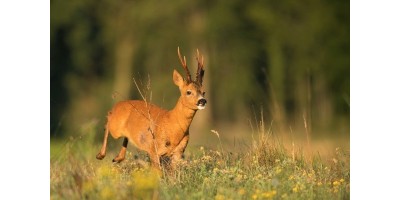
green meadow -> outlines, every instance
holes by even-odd
[[[120,163],[111,163],[112,158],[118,153],[120,142],[109,139],[110,145],[106,158],[100,161],[95,158],[101,145],[96,139],[96,129],[93,124],[81,129],[81,135],[62,140],[51,140],[50,175],[50,199],[57,199],[214,199],[218,200],[227,199],[350,199],[350,164],[349,145],[339,146],[333,149],[331,154],[321,154],[317,152],[307,151],[306,145],[301,145],[298,141],[292,140],[290,145],[285,145],[285,141],[274,136],[271,131],[265,129],[263,123],[255,133],[251,133],[252,139],[247,145],[239,144],[234,147],[228,147],[220,137],[219,131],[213,130],[206,134],[211,134],[212,140],[218,141],[214,148],[188,144],[185,154],[185,158],[177,170],[171,173],[164,172],[158,173],[151,168],[146,154],[129,145],[126,160]]]

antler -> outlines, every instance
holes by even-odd
[[[192,81],[191,78],[190,72],[188,68],[186,63],[186,59],[184,55],[183,60],[181,55],[180,53],[179,46],[178,48],[178,55],[181,63],[186,73],[187,78],[186,79],[187,82],[191,82]]]
[[[196,82],[198,82],[201,86],[202,84],[204,73],[204,58],[205,57],[201,56],[201,62],[200,59],[200,54],[197,48],[197,54],[196,59],[198,63],[198,67],[196,75]]]

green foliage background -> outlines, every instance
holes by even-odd
[[[349,134],[350,95],[350,1],[310,0],[301,1],[287,0],[282,1],[262,0],[246,1],[232,0],[178,1],[131,0],[71,0],[67,1],[50,0],[51,52],[51,119],[50,123],[51,137],[58,137],[75,134],[83,124],[95,119],[102,123],[107,112],[115,101],[130,98],[140,98],[132,78],[139,82],[139,86],[145,88],[150,77],[152,102],[166,108],[173,108],[179,95],[177,88],[172,82],[172,72],[174,68],[183,73],[176,52],[178,46],[187,58],[194,73],[196,47],[205,55],[205,83],[208,106],[198,123],[207,128],[211,128],[220,123],[229,123],[242,122],[254,115],[254,110],[263,110],[266,121],[273,121],[275,127],[293,127],[304,126],[303,121],[315,130],[337,134],[339,129]]]

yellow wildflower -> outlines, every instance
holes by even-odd
[[[245,193],[245,191],[242,187],[240,190],[239,188],[239,192],[238,190],[239,195],[244,195]]]
[[[132,186],[132,180],[131,182],[130,180],[126,182],[127,186]]]
[[[218,193],[215,197],[215,200],[224,200],[225,198],[223,195],[219,194]]]
[[[273,191],[267,192],[262,193],[262,197],[267,198],[271,198],[276,195],[276,191],[274,189]]]
[[[102,189],[100,195],[102,199],[108,199],[112,198],[113,195],[114,197],[113,192],[110,188],[106,187]]]
[[[97,170],[97,175],[101,177],[113,176],[112,175],[112,169],[104,165],[102,166],[100,166]]]
[[[145,173],[141,172],[136,172],[132,173],[132,181],[133,181],[135,186],[135,190],[140,190],[153,189],[158,187],[159,181],[159,177],[157,173],[153,173],[149,172]]]
[[[338,192],[338,188],[334,188],[333,192],[336,193]]]
[[[94,190],[96,186],[95,187],[94,181],[85,181],[84,183],[83,181],[83,186],[82,188],[84,189],[81,189],[85,192],[89,192],[88,193]]]
[[[332,184],[335,186],[339,186],[340,184],[340,182],[338,181],[334,181]]]

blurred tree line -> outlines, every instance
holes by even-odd
[[[209,102],[204,121],[208,126],[220,122],[235,122],[252,116],[262,108],[265,119],[287,128],[287,124],[300,125],[306,120],[310,127],[334,128],[337,123],[349,123],[350,105],[350,1],[314,0],[297,1],[293,0],[276,1],[268,0],[240,1],[236,0],[172,1],[136,0],[50,0],[51,16],[50,20],[51,32],[51,67],[50,71],[51,91],[51,119],[50,124],[51,136],[62,136],[76,131],[86,122],[96,118],[103,124],[107,112],[116,101],[126,99],[141,98],[134,83],[134,77],[141,89],[151,87],[147,93],[152,102],[166,108],[173,108],[180,93],[172,81],[172,72],[174,68],[183,73],[177,55],[177,46],[186,57],[194,74],[196,64],[195,51],[197,47],[205,58],[205,78],[206,96]]]

